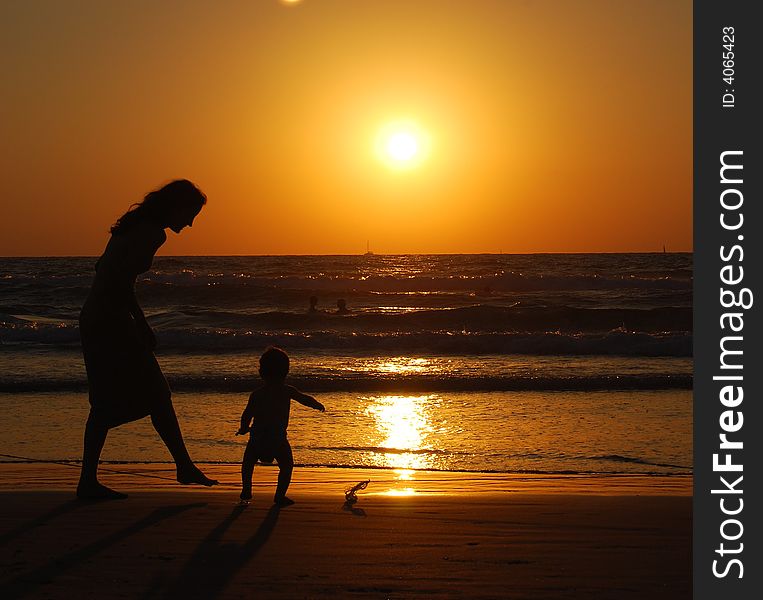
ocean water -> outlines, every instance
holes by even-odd
[[[295,404],[290,433],[297,463],[311,465],[532,472],[691,473],[692,263],[691,254],[657,254],[215,257],[159,257],[139,280],[136,293],[160,340],[157,356],[175,392],[175,403],[191,452],[200,461],[237,462],[245,440],[232,436],[248,390],[258,385],[257,357],[269,343],[283,347],[292,357],[291,383],[316,394],[329,410],[323,415]],[[86,380],[79,348],[77,317],[92,280],[94,257],[68,258],[0,258],[0,385],[2,454],[52,460],[78,458],[83,424],[87,411]],[[169,458],[147,420],[112,431],[104,455],[105,460],[162,462]],[[339,314],[336,303],[344,299],[350,312]],[[317,297],[317,311],[309,312],[309,297]]]

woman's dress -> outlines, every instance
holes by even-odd
[[[165,238],[164,230],[155,224],[137,224],[127,232],[112,235],[103,254],[96,264],[96,273],[90,293],[80,313],[80,333],[88,380],[91,415],[110,427],[136,420],[151,414],[158,403],[170,401],[170,389],[151,348],[133,314],[139,311],[134,290],[137,275],[150,269],[154,254]]]

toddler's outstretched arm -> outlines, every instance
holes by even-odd
[[[326,411],[324,405],[311,396],[303,393],[298,390],[292,386],[288,386],[290,394],[290,398],[306,406],[313,408],[322,412]]]

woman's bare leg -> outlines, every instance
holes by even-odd
[[[157,407],[151,415],[152,424],[169,450],[176,464],[177,478],[180,483],[187,484],[197,483],[203,485],[210,486],[218,484],[217,480],[209,479],[195,466],[186,448],[174,408],[169,397],[166,401],[158,403]]]
[[[120,499],[127,498],[126,494],[119,493],[99,483],[97,477],[97,470],[101,453],[108,433],[108,427],[91,412],[86,423],[83,446],[83,455],[81,473],[77,489],[77,497],[84,499]]]

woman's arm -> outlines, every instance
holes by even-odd
[[[156,336],[138,303],[134,288],[129,291],[128,304],[129,311],[133,317],[137,327],[138,333],[143,343],[149,350],[154,351],[157,345]]]
[[[138,224],[126,235],[130,236],[128,240],[124,266],[129,273],[137,275],[150,269],[155,254],[158,249],[166,240],[166,235],[161,227],[151,223]],[[133,285],[128,297],[128,304],[129,310],[137,325],[142,340],[150,350],[154,350],[156,346],[156,337],[145,316],[137,300]]]

